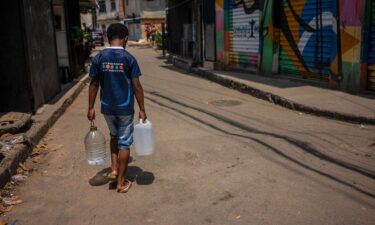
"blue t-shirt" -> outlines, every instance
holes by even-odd
[[[141,74],[137,61],[131,54],[121,47],[110,47],[104,49],[94,57],[90,70],[90,76],[94,81],[99,81],[101,89],[100,95],[101,105],[101,113],[108,115],[130,115],[134,114],[134,97],[131,79],[134,78],[139,77]]]

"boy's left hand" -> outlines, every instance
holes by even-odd
[[[141,110],[139,113],[139,118],[142,119],[142,122],[145,123],[147,118],[146,112]]]

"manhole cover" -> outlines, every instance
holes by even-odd
[[[240,101],[232,100],[213,100],[215,101],[211,101],[210,104],[217,106],[236,106],[241,104],[241,102]]]

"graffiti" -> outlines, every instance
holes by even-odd
[[[334,47],[336,43],[334,22],[336,13],[334,5],[334,1],[312,0],[296,0],[298,1],[283,0],[283,7],[281,7],[281,46],[282,50],[280,67],[281,73],[294,73],[298,75],[309,76],[314,76],[320,79],[327,79],[332,72],[330,67],[337,53],[337,48]],[[304,2],[303,8],[300,6]]]
[[[254,34],[255,34],[254,31],[260,32],[258,26],[255,26],[256,22],[257,21],[252,20],[249,22],[249,25],[244,25],[234,26],[233,29],[233,37],[236,38],[247,39],[256,38]]]
[[[251,14],[256,11],[260,9],[262,4],[258,4],[261,2],[263,2],[264,1],[250,0],[232,0],[232,3],[234,7],[241,6],[243,7],[245,13],[247,14]]]
[[[370,89],[375,89],[375,1],[355,0],[221,0],[215,0],[216,6],[216,38],[217,60],[225,65],[232,65],[239,67],[258,66],[262,74],[277,73],[324,80],[354,90],[358,87],[359,82],[366,82]]]
[[[259,29],[260,15],[259,0],[216,0],[216,13],[217,43],[220,43],[224,45],[221,51],[217,51],[217,59],[226,65],[243,68],[251,68],[255,69],[258,67],[259,51],[259,42],[260,38]],[[224,22],[221,24],[220,18]]]
[[[249,23],[251,27],[250,34],[249,38],[255,38],[254,33],[254,26],[256,22],[257,21],[251,20]],[[259,31],[258,29],[257,31]]]

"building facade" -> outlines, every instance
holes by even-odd
[[[96,11],[96,29],[103,30],[101,31],[106,32],[106,30],[110,24],[117,23],[121,23],[123,18],[124,18],[124,0],[98,0],[97,3],[98,3]]]
[[[173,54],[179,55],[186,59],[191,60],[193,64],[204,66],[211,64],[215,61],[215,2],[206,0],[191,0],[182,2],[177,0],[168,0],[167,9],[167,30],[168,34],[167,41],[167,47],[169,52]]]
[[[375,25],[375,2],[370,0],[222,0],[192,0],[186,1],[168,0],[167,10],[168,38],[168,48],[169,52],[191,60],[197,65],[204,65],[212,60],[216,69],[240,71],[268,76],[275,74],[287,77],[316,80],[328,86],[353,91],[375,91],[375,29],[371,28]]]
[[[0,64],[1,71],[0,94],[0,112],[8,112],[12,111],[21,112],[35,112],[38,108],[47,103],[57,95],[61,90],[61,84],[67,82],[76,77],[82,72],[83,65],[81,63],[80,52],[83,56],[82,42],[73,34],[76,26],[80,27],[80,2],[91,4],[90,0],[83,0],[79,1],[71,0],[15,0],[13,1],[5,1],[3,5],[6,10],[1,15],[2,21],[9,21],[3,25],[3,31],[1,38],[3,45],[0,52],[1,63]],[[65,67],[66,80],[62,79],[62,67]]]
[[[164,22],[165,24],[165,0],[125,0],[125,18],[122,22],[129,27],[129,36],[130,40],[135,40],[137,41],[142,40],[146,41],[146,30],[147,26],[154,25],[160,34],[162,29],[161,27]]]
[[[353,91],[359,91],[368,90],[375,91],[375,78],[373,71],[375,60],[375,40],[372,28],[375,15],[375,1],[365,0],[297,0],[293,1],[285,0],[216,0],[216,57],[218,67],[229,69],[233,68],[247,70],[265,75],[277,74],[304,79],[312,79],[327,83],[331,86]]]

